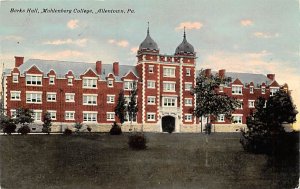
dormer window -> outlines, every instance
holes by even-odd
[[[55,83],[55,76],[49,76],[49,85],[54,85]]]
[[[253,94],[254,92],[254,87],[252,86],[250,86],[250,94]]]
[[[26,85],[33,86],[41,86],[42,84],[42,75],[26,75]]]
[[[235,95],[242,95],[242,86],[232,85],[232,94]]]
[[[279,91],[279,88],[270,88],[270,96],[274,96],[275,94],[275,93]]]
[[[83,78],[83,88],[92,88],[96,89],[97,87],[97,79],[87,78]]]
[[[264,94],[265,94],[266,90],[266,88],[264,87],[261,88],[261,93]]]
[[[113,79],[108,79],[107,82],[107,87],[113,87]]]
[[[18,83],[19,80],[17,79],[19,78],[18,75],[19,74],[13,74],[13,83]]]

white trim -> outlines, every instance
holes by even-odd
[[[154,112],[147,112],[147,115],[146,115],[148,123],[150,121],[156,121],[156,113]],[[148,120],[148,116],[152,116],[151,117],[153,116],[153,118],[149,119]]]
[[[57,120],[57,111],[55,110],[47,110],[48,113],[50,113],[51,119],[52,120]],[[55,113],[55,118],[52,118],[51,113]]]
[[[193,115],[191,114],[184,114],[184,121],[187,122],[193,122]],[[190,120],[185,118],[187,117],[185,116],[191,116],[191,119]]]
[[[7,112],[7,110],[6,112],[7,108],[7,99],[8,101],[7,96],[7,76],[4,76],[3,79],[3,84],[2,82],[3,86],[3,91],[4,105],[4,112],[6,116]]]
[[[42,91],[27,91],[24,93],[38,93],[42,94],[44,92]]]
[[[116,117],[115,113],[116,112],[106,112],[106,121],[115,121],[115,115]],[[114,116],[113,117],[112,119],[110,115],[109,117],[110,117],[108,120],[108,116],[109,114]]]
[[[90,67],[86,69],[86,71],[82,74],[80,75],[84,77],[82,78],[97,78],[98,80],[98,74],[94,72],[92,68]],[[97,76],[93,77],[87,77],[83,76],[90,70]],[[72,71],[72,73],[73,73],[73,72]]]
[[[193,105],[192,101],[193,103],[193,98],[184,98],[184,106],[187,107],[192,107]],[[191,100],[191,104],[186,104],[186,100]]]
[[[10,101],[21,101],[21,91],[10,91]],[[18,94],[18,97],[20,98],[16,99],[12,99],[12,93]]]
[[[106,103],[109,104],[115,104],[115,95],[113,94],[107,94],[106,99]],[[112,101],[108,101],[108,97],[113,97],[113,103]],[[124,97],[125,99],[125,96]]]
[[[147,105],[155,105],[156,97],[157,96],[147,96]],[[149,103],[148,99],[149,101],[149,98],[153,98],[154,99],[153,103]]]
[[[134,75],[138,80],[139,77],[133,72],[131,71],[133,70],[129,70],[122,78],[125,78],[130,72],[134,74]]]
[[[143,85],[142,90],[142,124],[145,124],[145,120],[146,114],[145,109],[146,103],[145,105],[146,97],[145,93],[146,83],[145,68],[145,64],[142,64],[142,76],[143,82],[142,87]]]

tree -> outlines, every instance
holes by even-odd
[[[130,130],[132,130],[132,124],[133,120],[136,116],[138,111],[137,102],[137,97],[136,99],[137,93],[137,84],[138,83],[134,82],[133,87],[130,92],[130,100],[127,107],[127,111],[129,116],[130,124]]]
[[[230,97],[225,94],[220,94],[218,91],[221,84],[226,84],[231,82],[231,78],[223,76],[215,75],[209,74],[211,75],[206,75],[202,69],[196,79],[196,86],[192,90],[192,94],[196,95],[196,105],[193,111],[195,116],[199,118],[203,116],[207,117],[207,123],[209,123],[209,118],[216,118],[220,114],[224,114],[226,118],[231,118],[232,113],[240,104],[240,102],[234,98]],[[201,121],[201,131],[202,129],[202,119]]]
[[[43,117],[43,121],[44,121],[43,125],[42,132],[49,134],[50,134],[51,130],[52,121],[51,116],[49,112],[46,112]]]
[[[126,104],[124,96],[124,92],[122,89],[119,94],[118,100],[117,104],[115,108],[115,115],[119,118],[121,125],[124,123],[125,119],[126,108]]]
[[[15,120],[16,124],[22,124],[22,126],[18,129],[18,133],[25,135],[30,132],[30,128],[29,128],[28,124],[32,123],[34,121],[33,116],[33,110],[26,108],[18,108],[16,112],[16,118]]]
[[[4,131],[2,132],[9,134],[7,135],[11,135],[11,133],[14,133],[16,129],[16,123],[15,125],[14,120],[2,114],[0,117],[0,123],[1,129]]]

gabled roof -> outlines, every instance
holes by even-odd
[[[65,61],[49,60],[33,59],[29,59],[19,67],[20,73],[23,73],[29,69],[34,65],[35,65],[43,72],[45,76],[51,71],[49,70],[54,70],[56,73],[57,77],[65,77],[66,74],[70,71],[72,71],[76,79],[77,78],[81,77],[79,76],[84,74],[84,72],[90,69],[94,72],[97,73],[96,71],[96,67],[95,63],[79,62]],[[132,71],[136,76],[137,74],[138,76],[137,71],[135,66],[127,65],[119,65],[119,76],[115,76],[116,80],[119,80],[130,71]],[[100,76],[104,80],[108,73],[113,73],[113,65],[111,64],[102,64],[102,72]]]

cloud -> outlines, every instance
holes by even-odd
[[[175,29],[176,30],[180,30],[184,28],[184,27],[188,30],[196,29],[200,29],[204,26],[203,25],[201,22],[183,22],[179,24]]]
[[[245,20],[241,20],[240,23],[242,26],[249,26],[253,25],[253,21],[249,19],[243,19]]]
[[[130,49],[131,53],[129,54],[136,54],[139,48],[140,47],[133,47]]]
[[[24,40],[24,38],[20,36],[12,35],[7,35],[9,36],[5,36],[1,37],[1,40],[16,41],[20,41]]]
[[[79,21],[75,19],[68,21],[67,25],[68,27],[69,28],[73,30],[74,29],[78,27],[79,26],[78,23]]]
[[[109,41],[108,39],[108,43],[116,45],[122,47],[127,47],[129,44],[130,43],[126,40],[119,40],[119,41],[114,39],[110,39]]]
[[[76,58],[84,56],[84,53],[80,52],[81,51],[67,50],[63,50],[65,51],[51,52],[44,52],[34,53],[30,55],[30,58],[43,59],[53,60],[57,60],[70,59],[68,58],[74,59],[72,58],[76,59]]]
[[[85,47],[88,40],[86,38],[74,40],[69,38],[68,39],[60,40],[61,39],[51,41],[47,41],[42,44],[51,45],[61,45],[72,44],[83,47],[84,45]]]
[[[259,32],[254,32],[253,35],[258,38],[272,38],[280,36],[279,35],[278,33],[273,34],[269,33]]]

